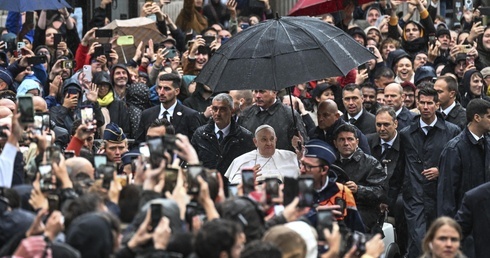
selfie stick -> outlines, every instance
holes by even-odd
[[[127,64],[127,61],[124,50],[122,45],[120,46],[121,48],[125,63]]]

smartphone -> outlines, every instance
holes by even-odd
[[[298,179],[298,192],[299,202],[298,206],[301,207],[311,207],[313,206],[315,201],[314,196],[315,196],[314,181],[313,177],[312,177],[308,175],[301,175]]]
[[[84,65],[83,68],[83,72],[86,80],[90,81],[91,82],[93,78],[92,77],[92,69],[91,65]]]
[[[17,48],[18,56],[21,57],[22,53],[22,48],[23,48],[27,45],[23,42],[17,42]]]
[[[55,34],[54,35],[54,47],[56,50],[59,44],[62,40],[62,34],[58,33],[57,33]]]
[[[466,59],[466,66],[473,65],[474,65],[474,57],[472,56],[467,56]]]
[[[164,157],[164,153],[163,140],[160,136],[155,138],[151,138],[147,140],[147,144],[149,151],[150,155],[149,158],[150,164],[152,169],[155,169],[159,167],[161,162],[162,161]]]
[[[323,232],[325,228],[329,229],[331,233],[332,231],[334,218],[333,214],[331,210],[318,210],[317,213],[317,224],[316,228],[318,236],[318,240],[322,240],[322,241],[326,240]]]
[[[113,30],[109,29],[97,29],[95,32],[95,37],[98,38],[111,38],[113,35]]]
[[[165,170],[165,183],[163,192],[168,192],[172,193],[176,185],[178,176],[179,170],[175,168],[168,168],[168,166]]]
[[[272,204],[273,202],[272,200],[279,197],[279,182],[277,178],[267,178],[265,179],[266,189],[266,200],[267,204]]]
[[[105,165],[101,167],[103,178],[102,187],[108,190],[109,190],[111,182],[114,180],[114,167],[106,164],[107,165]]]
[[[51,128],[51,124],[50,115],[49,113],[42,113],[42,129],[43,131],[47,130]]]
[[[62,68],[65,69],[71,69],[75,68],[73,66],[73,60],[64,60],[62,63]]]
[[[121,46],[128,45],[134,45],[134,39],[133,35],[126,35],[124,36],[119,36],[117,40],[117,45]]]
[[[34,121],[33,125],[34,129],[42,130],[43,126],[43,118],[42,114],[38,113],[36,113],[34,117]]]
[[[50,214],[56,210],[60,210],[59,203],[59,199],[58,195],[54,194],[49,194],[47,197],[48,201],[49,213]]]
[[[95,127],[92,124],[94,119],[93,108],[91,107],[85,107],[80,110],[81,114],[81,120],[84,125],[86,125],[89,130],[91,130]]]
[[[49,146],[46,150],[47,159],[48,163],[55,163],[59,164],[61,160],[61,149],[57,146]]]
[[[230,184],[228,188],[228,192],[230,197],[233,197],[238,195],[238,185],[236,184]]]
[[[246,195],[247,195],[255,190],[255,182],[254,171],[251,169],[242,169],[241,174],[242,172],[242,182],[243,194]]]
[[[102,166],[105,166],[107,163],[107,156],[104,154],[95,154],[94,157],[94,165],[95,169],[97,169]]]
[[[165,150],[169,151],[177,149],[176,143],[177,139],[177,138],[175,135],[167,134],[163,136],[163,144],[164,150]]]
[[[48,192],[55,189],[56,188],[54,183],[53,182],[52,177],[53,177],[51,164],[47,163],[43,163],[45,164],[41,164],[38,168],[40,175],[40,188],[42,192]]]
[[[187,181],[188,189],[187,193],[193,195],[198,194],[200,190],[200,186],[199,182],[197,178],[198,176],[203,174],[203,170],[202,166],[188,166],[187,169]]]
[[[212,42],[216,40],[216,37],[214,36],[202,36],[202,37],[205,41],[205,46],[209,47],[212,43]]]
[[[44,55],[40,55],[38,56],[28,57],[27,60],[28,64],[31,65],[43,64],[47,62],[47,57]]]
[[[374,54],[374,47],[370,47],[368,48],[370,52]]]
[[[150,157],[150,153],[149,148],[147,144],[148,143],[141,143],[139,147],[139,151],[141,155],[143,158],[144,159],[148,159]]]
[[[25,15],[25,24],[34,24],[34,12],[26,12]]]
[[[435,35],[434,34],[430,34],[429,37],[429,44],[431,47],[435,45],[436,39]]]
[[[26,95],[22,96],[18,96],[18,105],[19,113],[21,114],[20,118],[20,122],[23,124],[27,124],[35,122],[34,121],[34,116],[35,112],[34,111],[33,100],[31,95]]]
[[[283,192],[283,205],[286,206],[292,202],[298,195],[298,181],[296,178],[288,177],[284,177],[283,180],[284,185]]]
[[[195,41],[193,40],[189,40],[187,43],[187,48],[189,51],[192,47]]]
[[[153,232],[158,225],[163,215],[163,206],[160,204],[152,204],[150,205],[151,213],[151,228],[150,232]]]
[[[172,48],[168,49],[168,52],[166,56],[165,57],[169,59],[173,59],[176,55],[176,51],[175,48]]]
[[[95,47],[94,50],[93,56],[96,57],[105,55],[103,46],[97,46],[99,47]]]
[[[365,63],[359,66],[358,67],[358,73],[359,73],[363,70],[367,70],[368,68],[368,67],[367,63]]]
[[[68,159],[75,157],[75,152],[72,150],[65,150],[64,154],[65,160]]]
[[[472,46],[470,45],[461,45],[460,47],[460,51],[463,53],[467,53],[471,50]]]

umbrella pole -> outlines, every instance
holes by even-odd
[[[297,127],[297,123],[294,112],[294,108],[292,98],[292,92],[291,88],[293,87],[288,87],[287,90],[289,97],[291,110],[292,114],[293,122],[293,128],[296,134],[300,134],[296,132],[298,132]]]
[[[125,63],[125,64],[129,63],[127,61],[127,58],[126,58],[123,46],[121,44],[120,48],[121,47],[122,52]]]

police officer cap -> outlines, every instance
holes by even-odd
[[[126,136],[121,128],[116,124],[112,122],[106,126],[106,127],[104,131],[103,138],[105,141],[114,142],[120,142],[126,139]]]
[[[327,143],[321,140],[317,139],[313,139],[306,143],[305,148],[305,152],[304,156],[307,157],[311,157],[318,158],[323,160],[329,165],[330,165],[336,161],[336,156],[334,148]]]

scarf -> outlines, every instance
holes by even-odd
[[[114,100],[114,93],[111,91],[109,91],[109,93],[105,95],[102,99],[100,98],[97,99],[98,102],[101,107],[105,107],[111,104]]]

